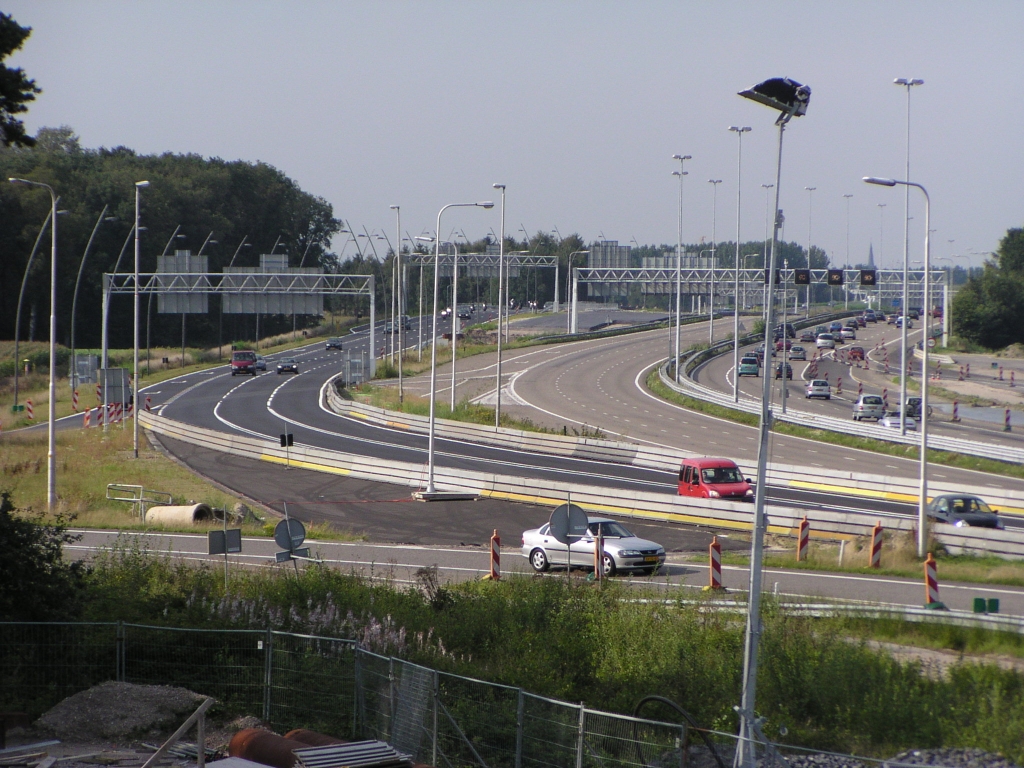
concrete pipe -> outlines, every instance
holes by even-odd
[[[145,516],[145,522],[149,524],[182,525],[190,525],[198,522],[209,521],[213,519],[212,509],[207,504],[194,504],[179,506],[155,506],[148,509]]]

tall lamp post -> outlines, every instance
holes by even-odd
[[[438,319],[437,310],[439,290],[440,237],[435,237],[435,246],[432,323],[430,388],[429,424],[428,433],[428,471],[427,488],[418,497],[428,499],[437,493],[434,482],[435,456],[436,367],[437,357],[437,327]],[[436,232],[440,232],[442,213],[450,207],[481,207],[487,209],[493,208],[494,203],[490,201],[472,203],[450,204],[443,206],[438,212]]]
[[[761,188],[765,189],[765,214],[764,245],[764,250],[762,262],[764,268],[767,268],[769,257],[770,240],[769,233],[770,207],[771,200],[769,191],[775,188],[775,184],[761,184]],[[762,316],[764,309],[762,308]]]
[[[499,428],[501,415],[502,361],[502,317],[504,309],[503,292],[504,254],[505,198],[506,184],[494,183],[492,187],[500,190],[501,194],[499,248],[499,261],[498,268],[499,274],[497,312],[498,310],[497,337],[496,388],[495,427]]]
[[[768,442],[772,417],[771,407],[771,376],[764,376],[762,392],[754,518],[750,565],[748,608],[745,638],[742,697],[739,712],[741,720],[735,764],[738,768],[752,768],[756,763],[754,744],[760,728],[755,712],[758,642],[761,631],[760,603],[762,583],[763,544],[765,531],[766,474],[767,470]],[[779,210],[782,150],[785,127],[792,117],[805,114],[810,99],[810,88],[786,78],[773,78],[740,92],[741,96],[778,110],[778,148],[775,185],[775,212]],[[767,267],[768,298],[766,302],[765,355],[769,360],[774,320],[773,301],[775,285],[779,218],[776,214],[773,230],[770,262]]]
[[[19,367],[20,359],[19,354],[20,324],[24,295],[32,265],[43,235],[54,211],[50,210],[47,214],[36,238],[25,269],[19,295],[16,312],[14,348],[14,405],[18,405],[19,389]],[[58,215],[65,212],[58,210]]]
[[[51,199],[51,267],[49,362],[49,370],[48,393],[49,397],[48,412],[48,454],[47,477],[47,510],[51,513],[55,511],[56,501],[55,416],[56,391],[55,380],[56,356],[56,312],[57,288],[57,197],[52,187],[47,184],[19,178],[9,178],[10,183],[44,188],[49,192]]]
[[[404,402],[403,359],[404,351],[404,318],[401,298],[398,298],[398,369],[399,391],[399,404]],[[405,295],[404,289],[400,255],[402,238],[401,239],[400,205],[391,205],[390,208],[396,212],[396,234],[395,261],[394,270],[397,275],[398,287],[397,295],[401,297]],[[395,333],[394,314],[393,313],[392,339]]]
[[[921,403],[920,426],[918,523],[917,550],[918,557],[925,558],[927,541],[926,529],[927,493],[927,422],[928,400],[928,340],[927,336],[922,345]],[[924,280],[923,297],[925,312],[930,308],[930,268],[931,264],[930,249],[930,197],[924,186],[914,182],[875,177],[863,177],[866,183],[891,187],[901,185],[907,188],[915,187],[923,193],[925,202]],[[905,411],[905,399],[901,406],[901,413]],[[904,313],[904,336],[907,317]]]
[[[140,309],[139,296],[140,246],[139,228],[140,212],[140,190],[149,186],[149,180],[135,181],[134,273],[133,286],[133,309],[134,313],[133,328],[133,388],[136,392],[133,402],[133,458],[138,458],[139,429],[138,410],[139,400],[137,395],[139,376],[140,319],[139,314]]]
[[[105,216],[109,206],[105,204],[99,216],[87,242],[79,268],[76,279],[73,295],[71,318],[71,332],[70,336],[71,350],[71,388],[73,392],[77,390],[78,384],[78,368],[77,364],[75,328],[76,319],[77,297],[83,271],[90,249],[99,226],[102,221],[116,221],[117,217]]]
[[[809,186],[805,186],[804,190],[808,191],[808,228],[807,251],[807,268],[810,269],[811,265],[812,229],[813,192],[816,191],[816,187]],[[808,316],[809,314],[809,295],[810,287],[808,284],[807,292]],[[847,260],[848,263],[848,255]]]
[[[710,179],[707,181],[713,185],[713,227],[711,257],[710,283],[709,300],[709,344],[714,344],[714,309],[715,287],[715,273],[717,249],[717,186],[723,181],[720,179]]]
[[[900,435],[906,435],[907,366],[909,358],[907,318],[909,318],[908,306],[909,290],[909,186],[905,186],[904,240],[903,257],[903,291],[901,312],[904,318],[901,329],[900,413]],[[910,180],[910,109],[912,88],[924,84],[923,79],[907,78],[896,78],[893,83],[905,88],[907,97],[906,112],[906,153],[905,178]]]
[[[737,162],[737,194],[736,217],[736,238],[735,255],[734,288],[735,297],[734,304],[733,359],[733,402],[738,402],[739,392],[737,371],[739,363],[739,311],[740,269],[741,231],[741,194],[742,184],[741,180],[742,158],[742,137],[744,133],[753,130],[749,127],[730,126],[728,130],[736,133],[738,139]]]
[[[676,273],[676,301],[674,347],[674,358],[675,382],[680,383],[680,373],[678,367],[680,356],[681,322],[681,267],[682,245],[682,214],[683,180],[688,173],[684,169],[685,160],[693,159],[690,155],[673,154],[672,159],[680,161],[680,171],[673,171],[673,175],[678,176],[679,182],[677,228]]]

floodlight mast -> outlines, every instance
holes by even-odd
[[[755,712],[758,642],[761,631],[760,602],[762,582],[763,545],[765,530],[765,515],[768,438],[772,421],[771,398],[771,377],[767,374],[763,379],[754,517],[751,551],[747,620],[745,637],[742,700],[737,710],[740,717],[739,738],[734,760],[734,768],[754,768],[756,763],[755,740],[762,730]],[[773,78],[740,92],[741,96],[778,110],[779,115],[775,122],[779,130],[775,188],[775,211],[770,258],[768,265],[765,334],[765,360],[770,360],[769,353],[774,325],[774,305],[778,241],[782,146],[785,127],[792,117],[805,115],[812,89],[787,78]]]

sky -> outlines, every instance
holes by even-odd
[[[501,199],[492,184],[506,184],[506,233],[547,231],[638,244],[676,243],[679,187],[673,153],[693,156],[684,165],[682,241],[736,240],[738,186],[741,240],[763,239],[769,203],[761,184],[774,183],[778,136],[774,111],[738,96],[736,92],[772,77],[787,76],[813,89],[807,115],[793,120],[785,133],[780,191],[787,240],[822,247],[835,264],[865,262],[871,245],[879,267],[903,264],[904,189],[866,186],[863,175],[906,178],[908,89],[892,84],[896,77],[924,79],[910,94],[910,180],[925,185],[932,199],[932,253],[936,266],[979,265],[1009,228],[1022,226],[1024,196],[1024,45],[1024,4],[1016,0],[971,2],[723,0],[695,2],[489,0],[485,2],[294,0],[7,0],[4,11],[34,30],[23,49],[10,58],[43,88],[24,120],[31,134],[42,126],[70,125],[87,148],[127,146],[142,154],[185,153],[270,164],[333,205],[335,216],[394,238],[396,204],[405,229],[414,237],[434,228],[442,205]],[[442,237],[457,230],[473,240],[501,227],[498,205],[493,210],[454,208],[443,214]],[[910,190],[910,260],[922,259],[925,226],[922,194]],[[737,186],[739,138],[728,126],[746,126]],[[339,234],[333,248],[353,250]]]

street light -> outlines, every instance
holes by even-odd
[[[722,179],[710,179],[707,181],[713,185],[713,234],[712,239],[709,302],[709,344],[713,344],[714,340],[714,308],[715,286],[715,272],[717,248],[716,232],[717,222],[717,185],[721,183]]]
[[[77,391],[78,383],[78,368],[77,363],[75,329],[77,298],[81,278],[90,249],[99,226],[102,221],[116,221],[117,217],[105,216],[109,206],[105,204],[94,226],[84,251],[77,275],[73,295],[71,318],[71,332],[70,336],[71,348],[71,387],[73,392]]]
[[[440,237],[435,237],[434,279],[432,321],[430,395],[428,439],[428,471],[427,488],[418,496],[423,499],[428,499],[437,493],[434,482],[435,452],[436,359],[437,355],[437,311],[439,288]],[[442,207],[439,211],[437,218],[437,226],[435,232],[439,233],[441,229],[441,218],[444,211],[451,207],[481,207],[487,209],[493,208],[494,203],[489,201],[475,203],[449,204]]]
[[[404,351],[404,319],[402,302],[400,297],[397,301],[398,317],[398,369],[399,391],[399,404],[404,402],[403,359]],[[405,296],[405,291],[400,259],[401,243],[400,205],[391,205],[390,209],[396,212],[396,240],[397,246],[393,249],[395,253],[395,261],[393,281],[397,273],[398,289],[397,295],[401,297]],[[395,328],[395,315],[393,309],[392,316],[392,339],[394,338]]]
[[[565,333],[576,333],[576,307],[579,302],[579,286],[572,274],[573,257],[581,254],[590,255],[590,251],[586,249],[579,251],[574,251],[569,254],[567,274],[565,277],[565,293],[567,305],[565,315]],[[571,284],[572,290],[568,290]]]
[[[51,199],[51,290],[49,356],[48,453],[47,480],[47,510],[51,513],[55,512],[56,500],[55,417],[56,392],[55,381],[56,355],[56,312],[57,288],[57,197],[52,187],[48,184],[13,177],[8,179],[10,183],[44,188],[49,192]],[[19,361],[15,360],[16,367]]]
[[[808,191],[808,228],[807,251],[807,268],[811,269],[812,225],[813,192],[817,187],[805,186],[804,190]],[[809,308],[809,294],[810,287],[808,284],[808,303]],[[848,253],[847,255],[847,263],[848,261]]]
[[[762,393],[753,534],[750,564],[750,576],[745,640],[742,697],[739,712],[741,720],[736,760],[737,768],[753,768],[756,762],[754,739],[759,728],[755,712],[758,642],[761,630],[760,604],[762,580],[763,545],[765,530],[766,473],[771,419],[771,376],[764,376]],[[766,360],[770,360],[770,347],[774,322],[773,302],[776,276],[775,272],[778,247],[779,202],[782,150],[785,127],[793,116],[805,115],[812,89],[787,78],[773,78],[740,92],[741,96],[779,110],[777,121],[778,131],[778,148],[775,187],[775,224],[773,228],[770,264],[766,264],[768,293],[766,304],[765,345]]]
[[[903,321],[901,331],[901,343],[900,402],[900,435],[906,435],[905,408],[907,396],[907,380],[906,375],[908,360],[908,332],[907,323]],[[905,318],[909,317],[907,303],[909,295],[909,186],[905,186],[904,240],[902,313]],[[906,111],[906,155],[905,178],[910,180],[910,115],[911,93],[912,88],[924,84],[924,80],[912,78],[896,78],[893,83],[906,89],[907,102]]]
[[[51,209],[47,214],[37,236],[25,268],[19,294],[16,312],[14,350],[14,405],[18,405],[19,389],[19,375],[20,359],[19,355],[20,325],[24,296],[31,268],[45,230],[52,217],[53,213]],[[58,215],[67,211],[57,211]]]
[[[734,318],[733,341],[733,401],[738,403],[739,393],[738,376],[734,375],[739,366],[739,303],[741,232],[741,202],[742,137],[744,133],[753,130],[749,127],[730,126],[728,130],[736,133],[738,141],[737,158],[737,187],[736,232],[734,281]]]
[[[500,213],[501,219],[499,241],[499,261],[498,268],[499,274],[497,311],[498,309],[497,338],[496,389],[495,428],[499,428],[501,415],[502,361],[502,319],[505,303],[503,298],[504,250],[505,200],[506,184],[494,183],[492,187],[501,191],[501,204]]]
[[[685,160],[693,159],[690,155],[673,154],[672,159],[680,161],[680,170],[671,172],[679,178],[678,207],[677,228],[676,301],[674,347],[674,358],[675,382],[679,384],[680,378],[679,364],[680,354],[681,326],[681,266],[682,244],[682,213],[683,179],[689,173],[684,170]]]
[[[150,182],[145,180],[135,182],[135,215],[133,305],[134,312],[133,331],[133,392],[134,396],[133,403],[133,458],[138,458],[139,423],[138,416],[139,399],[137,395],[139,376],[139,335],[140,331],[139,312],[139,286],[140,252],[139,222],[140,218],[140,190],[149,186]]]
[[[926,530],[927,490],[927,421],[928,399],[928,343],[930,339],[925,334],[922,350],[920,434],[918,520],[917,554],[919,558],[924,558],[927,542]],[[926,313],[930,307],[930,197],[924,186],[914,182],[875,177],[863,177],[866,183],[891,187],[901,185],[907,188],[916,187],[923,193],[925,200],[924,283],[923,295],[924,308]],[[907,315],[904,305],[904,336],[906,335]],[[901,414],[905,414],[906,399],[900,405]],[[905,419],[905,415],[901,415],[901,422]]]

